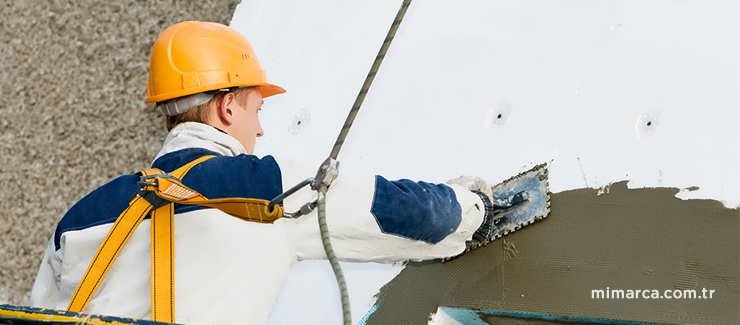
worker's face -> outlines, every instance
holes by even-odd
[[[224,99],[224,104],[230,120],[226,131],[240,142],[244,147],[247,153],[253,154],[257,137],[261,137],[264,133],[259,120],[259,112],[263,104],[263,99],[261,93],[255,88],[244,90],[238,97],[233,93],[228,94]]]

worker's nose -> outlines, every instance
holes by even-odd
[[[256,136],[258,137],[262,137],[264,135],[264,131],[260,125],[258,128],[258,130]]]

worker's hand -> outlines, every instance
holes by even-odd
[[[467,188],[471,191],[480,192],[484,194],[493,202],[492,192],[492,188],[487,182],[482,179],[478,177],[462,176],[453,179],[448,181],[447,184],[459,185]]]
[[[461,176],[446,182],[449,184],[459,185],[467,188],[474,193],[478,195],[483,203],[484,215],[483,221],[470,240],[466,242],[466,248],[464,252],[459,255],[442,260],[444,261],[451,260],[474,249],[484,246],[491,242],[495,228],[494,207],[494,202],[492,191],[492,187],[485,181],[477,177]]]

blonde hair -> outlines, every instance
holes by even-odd
[[[180,114],[172,116],[165,116],[165,121],[168,132],[178,125],[185,122],[196,122],[208,124],[211,107],[215,107],[219,105],[224,96],[230,92],[220,92],[207,102],[193,107]],[[242,87],[244,88],[239,88],[233,91],[236,100],[242,105],[246,106],[249,92],[250,89],[257,89],[257,87]]]

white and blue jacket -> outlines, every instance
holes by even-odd
[[[280,219],[271,225],[243,221],[215,209],[177,205],[175,209],[175,280],[176,322],[189,324],[263,323],[267,320],[281,285],[292,264],[299,260],[324,258],[315,212],[297,219]],[[342,216],[328,220],[334,248],[340,260],[394,262],[408,260],[424,260],[454,256],[465,250],[465,244],[481,224],[484,214],[482,202],[477,195],[460,186],[401,180],[389,180],[381,176],[355,177],[342,175],[336,180],[327,195],[327,215]],[[152,166],[169,172],[202,155],[213,154],[219,156],[194,167],[182,181],[208,198],[239,197],[271,199],[282,192],[283,184],[294,184],[314,172],[316,166],[303,166],[291,161],[282,162],[282,169],[271,155],[261,158],[248,154],[236,139],[205,124],[189,122],[177,126],[168,135]],[[94,254],[116,218],[126,207],[137,190],[138,175],[133,174],[119,177],[91,192],[73,206],[59,221],[43,258],[30,298],[30,305],[65,310],[71,297]],[[150,319],[150,224],[147,218],[137,229],[117,259],[85,311],[89,313]],[[284,201],[286,211],[293,211],[316,196],[312,191],[302,190]]]

